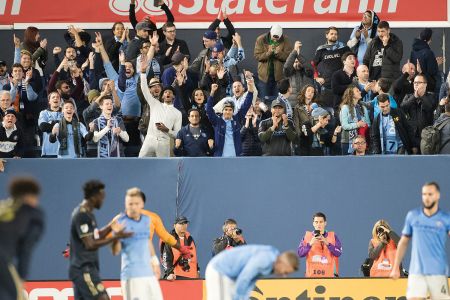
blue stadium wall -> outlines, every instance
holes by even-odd
[[[441,209],[450,210],[450,183],[448,179],[450,156],[417,157],[336,157],[248,158],[226,159],[209,158],[165,159],[131,159],[109,160],[86,159],[72,160],[30,159],[8,160],[6,173],[0,173],[1,199],[7,196],[7,181],[14,175],[30,174],[38,178],[43,187],[42,204],[47,216],[47,225],[44,237],[35,251],[30,277],[34,280],[67,279],[68,261],[63,258],[61,253],[69,239],[69,228],[71,212],[82,199],[81,185],[88,179],[97,178],[105,181],[107,198],[102,209],[96,212],[99,225],[105,224],[124,207],[124,192],[132,186],[140,187],[147,195],[148,201],[145,208],[157,212],[161,217],[169,230],[177,214],[186,215],[191,221],[189,230],[196,241],[202,275],[211,256],[211,246],[214,238],[221,235],[221,226],[225,218],[236,218],[248,243],[273,244],[281,250],[296,249],[305,231],[312,228],[311,215],[320,210],[328,216],[328,229],[336,232],[343,244],[343,253],[340,264],[341,277],[360,277],[359,265],[367,256],[367,249],[373,224],[380,218],[386,219],[399,234],[407,211],[420,205],[422,183],[436,179],[442,186]],[[120,259],[112,256],[110,249],[101,249],[101,274],[103,278],[119,279]],[[304,272],[304,260],[297,275],[301,277]]]

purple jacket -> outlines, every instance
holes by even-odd
[[[332,254],[332,255],[337,257],[341,256],[342,252],[342,246],[340,241],[337,235],[335,233],[335,240],[336,244],[334,245],[330,243],[328,246],[328,248]],[[298,247],[297,254],[298,252],[299,257],[306,257],[309,252],[311,248],[311,247],[308,243],[304,243],[304,238],[303,238],[300,243]],[[325,239],[328,235],[327,231],[324,234]]]

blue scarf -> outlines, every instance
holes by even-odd
[[[394,121],[391,115],[385,116],[382,114],[380,114],[380,133],[381,149],[383,154],[397,154],[399,148],[403,146],[403,145],[397,134]]]
[[[119,127],[119,123],[116,117],[112,117],[113,125],[110,131],[101,138],[98,142],[98,157],[103,158],[116,157],[120,157],[119,138],[112,132],[112,128]],[[98,129],[100,131],[107,126],[108,121],[103,114],[100,117],[96,119]]]

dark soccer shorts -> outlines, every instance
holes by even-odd
[[[103,285],[100,278],[99,273],[97,268],[91,265],[86,265],[88,266],[84,266],[80,269],[71,268],[69,275],[72,282],[73,283],[74,295],[75,300],[95,300],[106,293],[105,287]]]

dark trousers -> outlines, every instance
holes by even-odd
[[[128,157],[136,157],[138,156],[141,145],[140,133],[138,128],[139,124],[139,118],[130,118],[124,117],[124,124],[127,132],[129,136],[129,141],[126,143],[124,143],[125,149],[124,148],[125,156]]]

